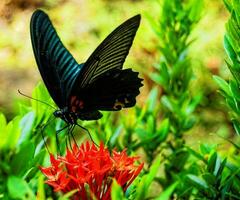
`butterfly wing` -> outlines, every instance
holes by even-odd
[[[93,82],[103,74],[113,69],[122,69],[125,60],[128,54],[137,30],[139,26],[141,17],[140,15],[136,15],[126,21],[118,27],[109,35],[107,37],[96,49],[91,55],[86,62],[80,74],[75,83],[75,88],[85,88]]]
[[[30,26],[31,38],[33,49],[38,68],[45,84],[51,96],[60,109],[67,105],[67,100],[73,84],[79,73],[83,65],[79,65],[72,56],[62,43],[47,14],[40,10],[36,10],[33,14],[31,20]]]
[[[142,85],[142,79],[138,78],[138,72],[134,72],[130,69],[126,69],[122,70],[116,69],[118,70],[112,70],[106,73],[95,81],[88,87],[82,89],[80,94],[73,95],[70,102],[71,108],[74,112],[85,113],[96,110],[117,111],[127,107],[131,107],[135,105],[136,101],[136,96],[140,93],[139,89]]]
[[[132,107],[136,102],[135,98],[139,93],[139,89],[142,85],[142,79],[138,78],[138,73],[134,72],[130,69],[122,70],[123,64],[128,54],[138,28],[140,23],[140,15],[136,15],[125,22],[115,29],[96,49],[86,62],[83,67],[73,86],[70,99],[69,106],[72,110],[84,113],[94,110],[119,110],[124,107]]]

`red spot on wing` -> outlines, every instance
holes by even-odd
[[[72,106],[71,108],[72,112],[76,112],[76,106]]]
[[[84,102],[81,100],[80,99],[78,106],[79,104],[79,108],[83,109],[84,107]]]
[[[77,99],[77,97],[76,96],[72,96],[70,100],[71,107],[71,111],[74,112],[75,112],[79,109],[83,109],[84,107],[84,102],[81,100]]]
[[[73,105],[77,97],[76,96],[72,96],[70,101],[71,103],[71,105]]]

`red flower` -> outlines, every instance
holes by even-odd
[[[95,197],[100,200],[107,200],[112,198],[110,198],[112,179],[114,178],[122,188],[124,192],[140,172],[143,167],[143,163],[138,166],[134,165],[135,161],[139,158],[135,157],[128,157],[126,150],[121,152],[113,151],[111,156],[107,148],[101,143],[98,149],[94,144],[90,145],[88,142],[80,147],[74,146],[72,150],[67,150],[66,156],[58,156],[56,160],[52,154],[50,155],[51,167],[40,167],[41,172],[49,179],[45,182],[52,186],[56,192],[61,190],[64,194],[73,190],[78,190],[74,194],[71,199],[76,200],[82,199],[83,200],[91,199]]]

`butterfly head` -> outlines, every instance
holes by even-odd
[[[64,109],[57,110],[53,113],[55,117],[61,118],[63,120],[67,123],[70,124],[76,124],[77,122],[78,115],[77,117],[76,113],[72,112],[68,112],[70,111],[66,108],[62,108]]]

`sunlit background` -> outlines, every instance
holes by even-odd
[[[29,24],[31,15],[35,9],[39,8],[43,9],[48,13],[62,40],[65,45],[70,51],[78,62],[84,62],[102,40],[117,26],[125,20],[138,13],[142,14],[142,19],[140,27],[129,55],[125,63],[126,68],[131,67],[135,70],[139,71],[144,79],[144,86],[141,90],[141,94],[138,98],[138,103],[140,106],[154,85],[153,81],[149,77],[149,72],[153,71],[153,65],[158,61],[160,56],[157,52],[158,43],[154,32],[148,20],[150,16],[157,20],[159,15],[159,4],[154,0],[90,0],[38,0],[34,1],[30,0],[0,0],[0,70],[0,109],[10,119],[18,109],[17,99],[21,101],[27,101],[29,100],[17,93],[18,89],[27,94],[31,95],[31,91],[41,78],[35,62],[32,50],[30,38]],[[224,24],[228,15],[222,2],[217,0],[205,1],[205,6],[200,23],[199,22],[192,35],[193,42],[189,51],[194,67],[195,79],[193,82],[193,91],[199,90],[204,92],[205,96],[198,111],[199,115],[199,124],[195,129],[199,132],[212,132],[220,131],[224,134],[231,134],[231,129],[228,125],[227,117],[223,113],[222,99],[216,92],[216,86],[212,79],[212,74],[216,74],[228,79],[229,73],[224,62],[226,55],[223,49]]]
[[[160,110],[159,106],[164,90],[152,80],[151,73],[158,72],[154,67],[161,59],[159,38],[154,31],[152,22],[158,23],[162,8],[161,0],[0,0],[0,112],[4,113],[8,121],[19,115],[20,104],[30,105],[30,99],[19,94],[18,90],[31,97],[34,87],[42,80],[34,58],[30,37],[30,19],[33,12],[39,8],[44,10],[49,16],[63,43],[79,63],[85,62],[86,60],[105,37],[120,24],[129,18],[137,14],[141,14],[142,18],[140,26],[129,54],[123,68],[131,68],[135,71],[140,72],[140,77],[144,79],[144,85],[140,90],[140,94],[137,98],[137,107],[128,109],[109,115],[114,117],[110,120],[106,117],[91,125],[96,133],[100,130],[106,134],[116,137],[114,141],[117,147],[125,148],[124,144],[129,144],[124,134],[115,136],[115,132],[136,132],[147,127],[151,130],[156,130],[163,122],[163,114],[153,114]],[[193,115],[196,119],[196,124],[188,129],[184,130],[182,151],[186,146],[193,149],[199,149],[200,144],[215,144],[219,154],[224,157],[233,152],[231,144],[227,139],[237,143],[239,139],[233,128],[229,114],[229,110],[224,99],[219,93],[218,87],[212,76],[217,75],[228,81],[231,74],[224,61],[228,59],[223,46],[223,38],[226,31],[224,26],[229,18],[229,13],[221,0],[205,0],[201,19],[194,28],[188,41],[190,45],[187,54],[191,62],[194,74],[190,83],[189,93],[191,97],[201,94],[202,98]],[[147,109],[146,102],[154,88],[157,88],[158,94],[156,109],[154,104],[149,117],[147,111],[143,114],[146,118],[139,116],[142,108]],[[138,143],[140,150],[133,144],[130,149],[137,149],[142,160],[150,159],[149,166],[145,166],[145,174],[155,157],[149,159],[145,151],[144,139]],[[32,135],[39,130],[39,124],[42,119],[38,119],[36,129],[28,129],[34,139],[41,141],[40,136]],[[142,121],[139,126],[129,131],[127,126],[128,120],[134,124],[137,120]],[[130,140],[132,144],[136,137],[142,139],[139,133]],[[153,122],[155,127],[148,127],[148,121]],[[153,186],[150,193],[158,192]],[[171,135],[165,142],[171,141]],[[43,108],[39,115],[41,118],[41,112],[45,112]],[[147,144],[148,148],[151,149],[151,145]],[[109,129],[104,127],[104,122]],[[111,123],[114,124],[111,130]],[[5,137],[4,132],[1,137]],[[105,137],[110,140],[110,136]],[[116,141],[121,138],[120,142]]]

